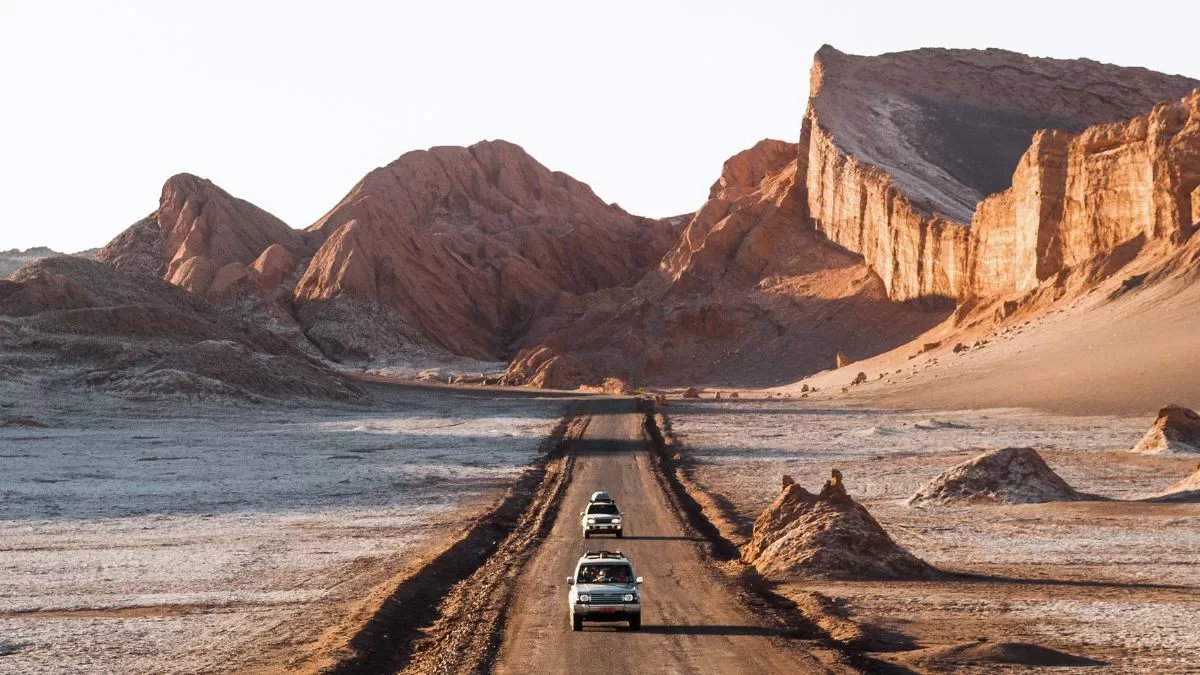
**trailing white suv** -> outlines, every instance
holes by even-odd
[[[622,515],[614,501],[592,501],[581,513],[581,525],[584,538],[589,538],[594,534],[614,534],[618,538],[623,538],[623,528]]]
[[[573,631],[582,631],[583,621],[627,621],[631,630],[641,630],[641,599],[637,586],[643,582],[642,577],[636,577],[631,563],[620,551],[588,551],[578,560],[574,575],[566,579],[569,586],[568,601],[571,622]]]

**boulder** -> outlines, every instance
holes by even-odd
[[[848,495],[837,469],[818,495],[813,495],[785,475],[780,495],[755,521],[751,541],[743,548],[743,560],[754,565],[767,580],[779,582],[801,579],[900,579],[927,578],[936,575],[934,568],[917,558],[897,544],[865,509]]]
[[[686,399],[700,399],[700,394],[699,390],[694,387],[688,387],[683,393],[682,397]]]
[[[914,506],[970,504],[1024,504],[1063,501],[1086,500],[1090,498],[1074,490],[1050,468],[1037,452],[1031,448],[1006,448],[987,452],[952,467],[935,478],[910,498],[907,503]]]
[[[854,362],[845,354],[840,350],[836,352],[835,358],[836,368],[841,368],[849,365]]]
[[[1133,452],[1152,454],[1200,453],[1200,416],[1195,411],[1178,405],[1170,404],[1161,407],[1150,429],[1134,447]]]

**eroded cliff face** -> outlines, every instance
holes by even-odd
[[[972,222],[971,283],[967,290],[980,298],[1026,291],[1063,269],[1073,267],[1137,239],[1179,241],[1189,236],[1196,220],[1194,193],[1200,185],[1200,91],[1183,99],[1161,103],[1146,114],[1124,122],[1092,127],[1077,135],[1053,130],[1039,133],[1015,172],[1012,187],[982,201]]]
[[[320,247],[294,292],[300,319],[311,338],[334,356],[361,357],[380,355],[396,348],[426,343],[458,355],[493,360],[507,356],[512,343],[525,333],[528,323],[561,293],[578,294],[635,283],[675,241],[675,228],[668,222],[635,217],[597,197],[588,186],[560,172],[551,172],[511,142],[493,141],[463,147],[442,147],[407,153],[388,166],[371,172],[328,214],[306,231],[309,242]]]
[[[1200,84],[1187,78],[1081,60],[1070,61],[1036,58],[999,50],[956,50],[926,49],[872,57],[851,56],[826,46],[816,54],[802,142],[807,148],[806,203],[814,227],[835,243],[862,256],[879,275],[892,299],[956,299],[1016,287],[1113,243],[1104,234],[1095,239],[1083,229],[1064,228],[1059,246],[1050,234],[1028,231],[1028,219],[1054,216],[1040,213],[1054,204],[1016,189],[1005,201],[986,204],[984,220],[1023,220],[1025,228],[998,228],[973,236],[968,226],[981,199],[1012,186],[1022,180],[1032,189],[1054,190],[1061,177],[1054,168],[1062,139],[1052,134],[1031,138],[1042,128],[1077,134],[1094,125],[1118,122],[1144,113],[1160,101],[1182,97]],[[1131,220],[1133,216],[1119,214],[1121,200],[1131,204],[1137,196],[1110,199],[1098,210],[1088,202],[1096,185],[1071,185],[1085,212]],[[1113,132],[1089,132],[1097,149],[1092,160],[1099,176],[1101,149]],[[1041,256],[1030,237],[1047,236]],[[1003,260],[1018,260],[1019,272],[1006,269]],[[1116,165],[1123,160],[1107,156]]]

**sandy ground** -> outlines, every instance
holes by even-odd
[[[781,474],[790,474],[808,489],[818,490],[832,467],[842,469],[851,495],[865,504],[893,537],[915,554],[945,570],[978,575],[970,580],[907,583],[823,582],[803,586],[832,596],[851,617],[893,632],[896,641],[926,647],[985,639],[1030,641],[1106,662],[1113,672],[1195,672],[1200,645],[1200,505],[1108,501],[999,507],[910,508],[902,501],[943,470],[988,448],[1031,445],[1076,489],[1118,501],[1149,497],[1185,475],[1200,458],[1145,456],[1128,453],[1154,417],[1069,417],[1009,409],[943,412],[806,407],[808,400],[672,401],[668,410],[675,432],[695,462],[693,476],[728,505],[745,534],[759,512],[777,495]]]
[[[563,399],[431,389],[389,389],[373,408],[133,403],[97,395],[49,394],[34,387],[0,387],[0,673],[143,673],[223,671],[286,665],[279,659],[296,657],[375,586],[463,529],[475,514],[495,502],[529,462],[564,410]]]
[[[1200,351],[1195,337],[1200,333],[1200,286],[1193,278],[1194,261],[1175,279],[1140,287],[1113,298],[1122,281],[1143,266],[1116,275],[1082,297],[1031,310],[993,329],[976,328],[958,332],[946,323],[901,348],[833,370],[825,371],[778,390],[799,396],[804,385],[820,389],[808,396],[811,401],[835,400],[865,407],[951,409],[978,409],[1020,406],[1072,415],[1145,414],[1169,402],[1200,409],[1200,388],[1192,374],[1200,370]],[[866,376],[866,383],[843,390],[860,372]],[[924,353],[922,347],[936,341],[941,345]]]

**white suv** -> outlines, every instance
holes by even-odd
[[[622,515],[614,501],[591,501],[581,513],[581,525],[584,538],[589,538],[594,534],[613,534],[618,538],[623,538],[623,528]]]
[[[571,622],[573,631],[582,631],[583,621],[627,621],[631,630],[641,630],[641,599],[637,586],[643,582],[642,577],[635,576],[632,564],[620,551],[588,551],[578,560],[574,575],[566,579],[569,586],[568,601]]]

